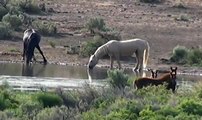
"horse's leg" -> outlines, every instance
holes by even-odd
[[[117,61],[118,67],[120,70],[122,68],[120,62],[120,56],[119,55],[115,55]]]
[[[113,66],[114,60],[112,56],[110,56],[110,69],[113,69]]]
[[[144,52],[145,51],[140,51],[139,54],[139,66],[138,70],[141,71],[143,68],[143,58],[144,54],[143,56]]]
[[[136,56],[135,54],[136,58],[136,62],[137,62],[133,70],[133,71],[137,71],[139,64],[139,52],[137,51],[135,52]]]
[[[22,60],[24,61],[25,60],[25,56],[27,49],[27,45],[26,41],[24,41],[23,46],[23,51]]]
[[[47,61],[44,55],[43,56],[43,52],[41,50],[39,45],[37,45],[36,48],[38,49],[44,60],[44,63],[47,63]]]

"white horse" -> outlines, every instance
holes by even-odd
[[[103,56],[108,54],[110,56],[110,60],[111,64],[110,68],[113,69],[113,65],[114,59],[116,59],[118,64],[119,69],[121,69],[120,58],[122,56],[133,56],[135,53],[137,63],[134,69],[135,71],[139,71],[146,68],[147,62],[148,60],[150,47],[148,42],[146,40],[138,39],[130,39],[132,40],[128,40],[120,41],[112,40],[106,43],[98,48],[93,55],[92,54],[89,60],[88,67],[91,69],[98,63],[99,59],[103,57]]]

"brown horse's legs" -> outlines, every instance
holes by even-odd
[[[47,63],[47,61],[44,55],[43,54],[43,53],[40,48],[38,44],[36,47],[38,49],[44,60],[44,63]]]

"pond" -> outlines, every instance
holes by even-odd
[[[45,65],[39,64],[32,64],[31,66],[27,67],[22,63],[6,63],[0,62],[0,80],[1,84],[5,84],[7,83],[15,89],[20,90],[37,90],[47,88],[51,89],[52,88],[61,87],[65,89],[69,89],[80,88],[85,84],[86,84],[90,83],[91,85],[100,86],[106,85],[107,79],[107,69],[105,68],[100,68],[96,67],[89,73],[86,66],[77,66],[63,65],[49,64]],[[177,83],[179,87],[179,89],[191,89],[193,85],[197,83],[201,80],[202,76],[196,76],[190,75],[183,73],[184,74],[179,74],[178,77]],[[132,72],[133,71],[129,69],[124,71],[125,73],[130,75],[133,76],[141,76],[139,74]],[[146,74],[147,76],[151,76],[149,72],[147,72],[143,74]]]

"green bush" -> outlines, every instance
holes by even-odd
[[[200,65],[201,67],[202,63],[202,49],[198,48],[196,49],[191,49],[188,55],[188,56],[187,60],[188,58],[188,63],[191,65]]]
[[[32,119],[36,116],[39,111],[43,109],[43,106],[41,104],[31,101],[27,101],[26,103],[22,103],[19,107],[18,114],[19,117],[24,117],[25,118]]]
[[[37,29],[42,35],[49,35],[53,36],[57,34],[57,29],[55,24],[51,22],[41,21],[37,20],[32,22],[33,28]]]
[[[202,114],[202,103],[195,101],[191,99],[192,100],[186,100],[186,99],[182,101],[179,106],[178,106],[180,110],[188,114],[199,115],[201,116]]]
[[[186,61],[188,53],[189,52],[187,48],[183,46],[178,46],[180,45],[176,46],[173,50],[172,57],[169,59],[173,62],[175,62],[180,64],[184,64],[188,61]]]
[[[117,88],[118,87],[120,89],[126,88],[124,87],[127,86],[128,84],[128,82],[127,82],[129,78],[128,75],[124,74],[123,71],[117,70],[111,70],[107,71],[107,72],[109,80],[109,83],[112,87]]]
[[[7,13],[4,17],[3,15],[2,21],[4,24],[8,24],[9,26],[15,30],[19,29],[19,28],[22,24],[21,18],[16,15],[12,15],[8,13],[8,15]]]
[[[99,47],[105,43],[105,40],[98,36],[96,36],[92,39],[94,40],[90,40],[86,42],[83,43],[85,44],[82,44],[79,54],[79,55],[83,57],[87,57],[93,54],[94,54],[94,53],[97,49]]]
[[[39,112],[35,118],[35,120],[75,120],[79,119],[78,113],[79,115],[78,111],[71,109],[69,109],[65,106],[60,106],[62,107],[58,107],[46,108]]]
[[[40,13],[41,12],[40,9],[34,0],[10,0],[7,6],[10,6],[10,9],[13,5],[14,6],[18,9],[19,9],[19,11],[30,13]]]
[[[184,64],[195,65],[202,66],[202,49],[200,48],[187,49],[186,47],[182,46],[177,46],[173,49],[173,53],[170,59],[172,63],[173,62],[174,62],[178,64]]]
[[[87,25],[85,25],[88,30],[93,34],[94,34],[94,30],[104,31],[105,32],[110,30],[107,28],[106,27],[106,23],[105,25],[104,19],[100,18],[92,18],[85,24]]]
[[[63,102],[61,97],[55,94],[51,93],[38,93],[40,94],[36,94],[36,96],[35,96],[37,101],[43,105],[43,107],[48,107],[57,106],[61,106]]]
[[[2,17],[8,13],[8,10],[2,6],[0,6],[0,22],[2,18]]]
[[[12,31],[13,30],[10,30],[9,26],[0,22],[0,39],[5,39],[11,37]]]

